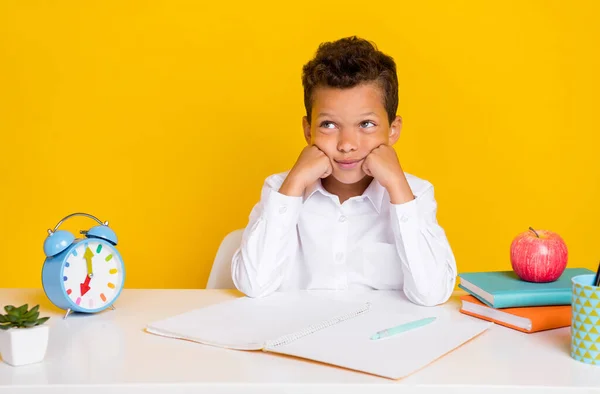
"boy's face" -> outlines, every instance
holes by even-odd
[[[402,122],[399,116],[390,125],[384,105],[382,89],[375,83],[368,83],[345,89],[322,87],[315,89],[313,93],[312,120],[310,126],[306,117],[303,118],[303,127],[306,140],[309,145],[314,144],[328,156],[332,164],[332,176],[342,183],[349,184],[356,183],[365,177],[362,167],[364,160],[372,150],[383,144],[392,145],[396,142],[399,136]]]

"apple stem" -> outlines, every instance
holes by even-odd
[[[539,238],[539,236],[537,232],[531,227],[529,227],[529,230],[533,231],[538,238]]]

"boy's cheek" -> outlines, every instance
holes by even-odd
[[[316,137],[312,137],[312,143],[329,157],[331,158],[331,156],[335,150],[335,144],[332,149],[332,145],[330,142],[325,139]]]

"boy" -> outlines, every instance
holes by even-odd
[[[261,198],[252,211],[239,248],[232,259],[232,278],[235,286],[249,297],[262,297],[277,291],[301,289],[402,289],[410,301],[420,305],[433,306],[447,301],[455,285],[456,263],[444,231],[437,223],[433,187],[429,182],[404,173],[392,145],[398,140],[403,120],[396,114],[398,102],[398,84],[394,60],[379,51],[367,41],[351,36],[334,42],[321,44],[314,58],[303,67],[304,100],[307,114],[303,119],[304,135],[307,143],[290,172],[268,176],[262,189]]]

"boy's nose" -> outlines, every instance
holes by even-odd
[[[339,133],[339,137],[337,147],[338,151],[343,152],[349,152],[353,151],[357,149],[357,138],[356,133],[344,131]]]

